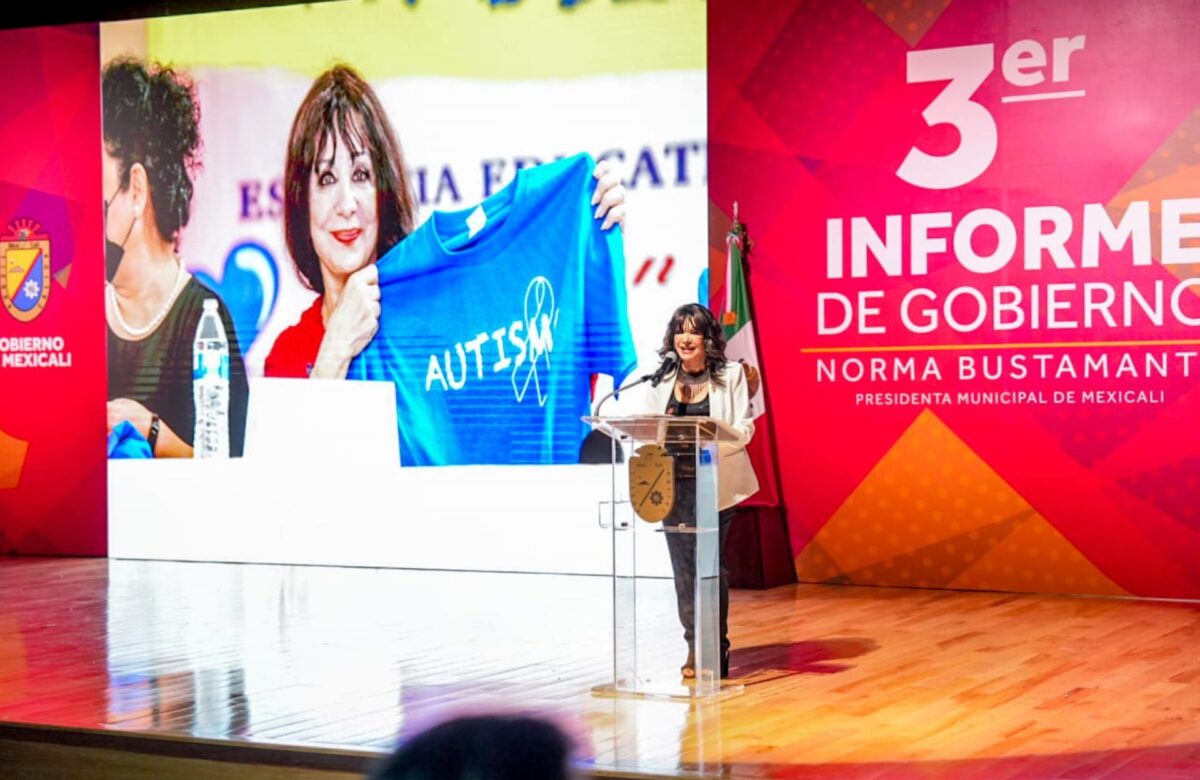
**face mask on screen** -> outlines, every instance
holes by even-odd
[[[104,221],[106,276],[106,280],[111,282],[115,276],[124,254],[124,247],[128,240],[133,228],[133,221],[130,225],[122,242],[118,244],[108,239],[107,226],[107,217],[112,199],[104,199]],[[113,200],[117,196],[115,192]]]

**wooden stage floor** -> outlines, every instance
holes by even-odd
[[[351,773],[402,736],[449,714],[496,708],[549,712],[568,725],[581,742],[579,765],[590,776],[718,776],[734,778],[1041,778],[1200,778],[1200,604],[801,585],[732,595],[733,676],[745,681],[745,693],[711,704],[596,697],[590,689],[610,678],[610,584],[594,577],[74,559],[0,558],[0,744],[28,738],[121,748],[122,740],[155,736],[196,756],[228,760],[222,749],[261,749],[268,758],[295,752],[299,765]],[[639,637],[650,674],[675,676],[684,653],[668,580],[645,580],[639,587]]]

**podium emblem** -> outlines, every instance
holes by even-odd
[[[629,461],[629,475],[631,503],[636,514],[647,522],[660,522],[667,517],[673,507],[675,499],[674,459],[660,446],[653,444],[646,444],[637,449],[636,453]]]

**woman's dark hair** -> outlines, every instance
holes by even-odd
[[[678,307],[672,315],[658,353],[662,357],[675,350],[674,337],[685,330],[686,325],[690,322],[696,332],[703,336],[706,368],[713,383],[721,385],[726,360],[725,355],[726,340],[722,327],[709,309],[697,303],[691,303]]]
[[[102,105],[103,139],[107,152],[118,161],[121,191],[129,186],[131,167],[138,162],[145,168],[158,232],[165,241],[175,242],[179,232],[188,223],[193,189],[192,174],[199,166],[199,107],[192,84],[187,77],[159,64],[150,64],[124,56],[109,62],[102,70]]]
[[[527,716],[483,715],[455,719],[422,732],[398,748],[372,775],[373,780],[567,780],[573,776],[569,766],[572,743],[558,727],[547,721]]]
[[[284,231],[287,246],[303,282],[317,293],[324,294],[319,260],[312,242],[310,224],[310,179],[327,141],[331,141],[335,150],[339,141],[346,143],[353,154],[366,150],[371,161],[374,181],[377,189],[377,212],[380,218],[375,257],[384,254],[412,231],[416,202],[408,185],[401,150],[381,103],[372,88],[355,70],[345,65],[336,65],[317,77],[298,110],[290,131],[285,169]]]

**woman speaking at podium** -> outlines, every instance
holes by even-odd
[[[678,356],[677,366],[656,385],[646,383],[642,406],[645,413],[695,417],[709,417],[729,424],[741,434],[738,441],[721,445],[718,472],[719,541],[722,554],[736,505],[758,490],[758,483],[745,448],[754,432],[749,389],[741,364],[725,360],[726,339],[713,313],[700,304],[688,304],[677,308],[670,320],[658,354],[665,356],[673,350]],[[680,673],[685,678],[695,677],[694,615],[695,535],[667,531],[666,536],[673,571],[678,611],[689,653]],[[675,504],[663,522],[667,527],[694,526],[696,521],[694,461],[689,457],[676,457],[675,470],[677,486]],[[722,561],[719,580],[719,608],[721,676],[728,677],[730,644],[728,637],[728,572]]]

